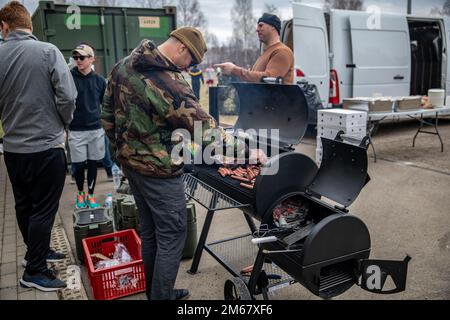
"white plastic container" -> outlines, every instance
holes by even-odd
[[[319,149],[316,149],[316,163],[319,167],[322,161],[323,154],[323,150]]]
[[[345,128],[339,128],[327,127],[319,125],[318,124],[317,131],[317,138],[322,137],[334,140],[339,132],[342,131],[347,135],[361,140],[366,136],[366,126],[353,127]]]
[[[317,136],[316,141],[316,149],[319,150],[323,150],[323,146],[322,144],[321,137],[319,136]]]
[[[113,180],[114,185],[114,189],[116,190],[120,187],[121,183],[121,178],[122,174],[120,169],[119,168],[115,163],[112,168]]]
[[[352,110],[344,109],[329,109],[325,110],[318,110],[318,126],[321,126],[337,128],[346,128],[366,126],[367,124],[367,112],[361,111]]]
[[[112,209],[113,207],[113,197],[111,193],[109,193],[106,198],[105,203],[105,208],[108,209]]]
[[[358,140],[356,141],[352,141],[344,139],[344,141],[343,142],[347,144],[358,146],[360,145],[364,137],[356,137],[352,136],[351,138]],[[320,136],[318,136],[316,142],[316,149],[319,150],[323,150],[323,146],[322,141]]]
[[[445,90],[441,89],[430,89],[428,92],[429,102],[433,107],[438,108],[443,107],[445,104]]]

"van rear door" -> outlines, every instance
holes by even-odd
[[[406,16],[382,14],[376,15],[360,12],[354,12],[349,15],[350,23],[352,43],[353,63],[353,96],[358,97],[375,96],[379,95],[386,96],[410,96],[411,59],[409,30]]]
[[[305,78],[309,83],[316,85],[318,89],[323,106],[328,106],[330,83],[330,74],[329,45],[325,17],[323,9],[296,3],[293,3],[293,11],[294,15],[293,22],[294,28],[293,32],[295,63],[295,82]]]
[[[450,18],[448,17],[444,17],[444,29],[445,29],[443,33],[445,38],[443,42],[444,48],[444,57],[446,60],[446,68],[444,67],[443,69],[445,73],[446,96],[450,96],[450,56],[449,52],[450,48]],[[447,101],[446,104],[450,104],[450,101]]]

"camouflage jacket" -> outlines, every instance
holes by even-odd
[[[153,42],[144,40],[130,55],[116,64],[108,79],[108,84],[103,103],[102,118],[103,126],[116,153],[117,158],[121,165],[147,176],[165,178],[177,176],[183,173],[183,164],[175,164],[171,158],[171,153],[175,144],[171,140],[174,129],[187,129],[193,136],[194,130],[194,121],[201,121],[203,130],[216,128],[216,122],[209,114],[202,110],[200,105],[191,88],[175,65],[161,53]]]

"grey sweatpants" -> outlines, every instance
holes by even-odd
[[[141,226],[142,254],[145,272],[147,288],[147,297],[151,300],[174,300],[173,291],[185,243],[187,220],[186,200],[182,178],[158,179],[147,177],[123,167],[125,174],[129,181],[132,193],[135,199],[138,208]]]

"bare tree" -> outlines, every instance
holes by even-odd
[[[430,14],[431,16],[435,16],[439,17],[443,16],[443,8],[436,7],[432,7],[430,10]]]
[[[98,6],[108,7],[111,6],[117,6],[119,5],[117,0],[93,0],[95,1],[90,1],[90,4]]]
[[[160,8],[166,6],[172,5],[176,5],[176,0],[55,0],[55,3],[72,5],[73,4],[78,5],[105,6],[105,7],[112,6],[110,7],[119,6],[126,6],[146,8]]]
[[[207,22],[205,17],[200,7],[198,0],[179,0],[177,8],[178,14],[178,27],[185,26],[195,27],[205,32],[207,27]]]
[[[204,37],[206,42],[209,48],[210,47],[215,47],[219,46],[219,44],[218,37],[214,34],[207,31],[204,33]]]
[[[282,18],[278,9],[277,6],[274,5],[269,3],[265,3],[264,10],[264,12],[276,15],[277,16],[282,20]]]
[[[328,9],[335,9],[354,10],[362,10],[363,8],[363,0],[325,0],[324,7]]]
[[[231,13],[233,24],[233,38],[231,45],[238,50],[242,47],[243,53],[243,64],[245,67],[249,65],[249,51],[257,51],[258,45],[256,35],[255,36],[256,20],[253,14],[253,5],[252,0],[234,0],[234,4]]]
[[[119,6],[120,4],[119,5],[120,0],[56,0],[55,3],[71,5],[86,5],[93,6],[110,7]]]
[[[446,0],[443,6],[442,13],[443,15],[450,16],[450,0]]]
[[[174,2],[170,0],[136,0],[142,7],[147,8],[159,8],[170,5],[174,5]]]
[[[160,0],[142,0],[138,2],[142,2],[143,7],[150,8],[158,8],[163,6],[162,1]]]

